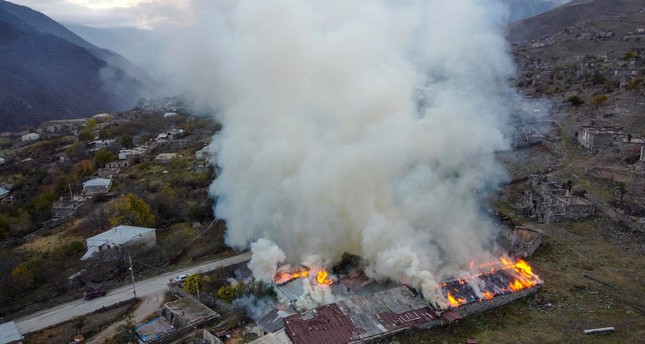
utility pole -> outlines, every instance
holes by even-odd
[[[131,272],[131,276],[133,288],[134,297],[135,299],[137,298],[136,291],[134,276],[134,274],[133,269],[131,256],[128,253],[130,267],[129,268]]]

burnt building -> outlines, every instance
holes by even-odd
[[[595,215],[595,206],[589,201],[580,197],[571,194],[571,188],[570,184],[565,183],[552,177],[544,175],[532,175],[529,179],[530,188],[525,191],[523,201],[521,206],[524,210],[526,215],[542,223],[551,223],[566,220],[573,220]]]
[[[587,126],[581,126],[577,133],[577,140],[579,145],[591,152],[596,152],[600,150],[610,148],[619,144],[629,135],[624,130],[613,127]]]

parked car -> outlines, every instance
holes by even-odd
[[[85,292],[84,295],[84,299],[87,300],[91,300],[97,297],[105,296],[107,293],[108,292],[104,289],[100,288],[95,288],[97,289],[92,289]]]
[[[181,275],[177,275],[179,276],[175,277],[175,281],[181,283],[185,282],[185,281],[187,277],[186,273]]]

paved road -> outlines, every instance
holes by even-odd
[[[133,288],[131,284],[120,288],[108,291],[106,296],[87,301],[81,299],[54,307],[50,309],[41,311],[16,320],[16,326],[21,334],[32,332],[72,319],[73,317],[90,313],[103,307],[107,307],[120,302],[128,300],[134,297]],[[207,272],[220,268],[240,263],[250,259],[250,252],[248,252],[228,258],[203,264],[195,267],[179,270],[161,275],[148,279],[139,281],[135,281],[136,293],[139,298],[165,290],[170,279],[180,274],[186,274],[188,275],[200,272]]]

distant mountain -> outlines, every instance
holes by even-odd
[[[542,0],[503,0],[503,3],[507,5],[510,11],[510,16],[509,21],[511,22],[535,16],[548,11],[567,1],[561,0],[552,1]]]
[[[645,9],[645,0],[575,0],[545,13],[516,22],[510,25],[509,32],[509,39],[513,42],[517,42],[537,40],[548,36],[553,35],[579,23],[590,20],[601,20],[611,18],[629,13],[635,12]]]
[[[26,7],[0,0],[0,131],[18,130],[25,126],[36,126],[45,121],[52,119],[84,117],[99,112],[107,112],[127,109],[133,106],[139,98],[149,91],[154,83],[147,73],[116,53],[96,47],[43,14]]]
[[[85,40],[99,47],[107,48],[123,56],[137,65],[146,67],[153,53],[151,47],[157,45],[154,43],[162,39],[152,31],[148,30],[143,30],[129,27],[125,28],[97,28],[74,24],[62,23],[68,29]]]

